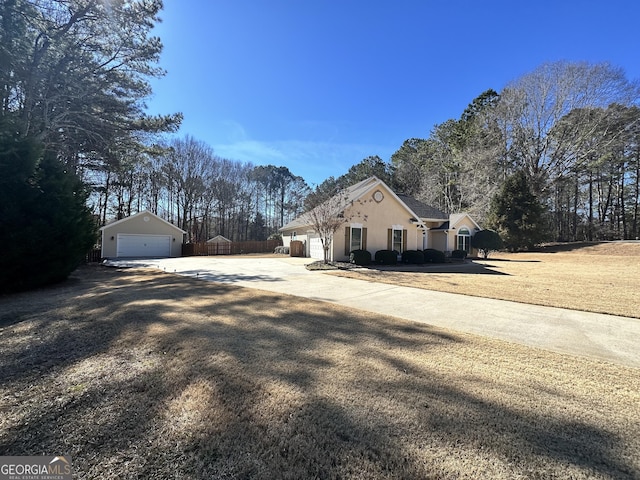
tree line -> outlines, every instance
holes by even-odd
[[[157,144],[141,158],[135,159],[128,157],[127,161],[90,173],[92,193],[90,200],[103,225],[112,217],[123,218],[146,208],[187,231],[187,242],[202,242],[220,234],[234,241],[263,240],[277,233],[280,227],[302,213],[305,198],[310,190],[302,178],[291,173],[287,167],[269,165],[259,166],[218,157],[209,145],[190,136],[174,138],[162,144]]]
[[[531,193],[537,204],[528,211],[540,211],[534,228],[527,227],[529,238],[536,241],[550,240],[561,241],[630,239],[640,237],[640,90],[638,82],[628,80],[623,70],[606,63],[555,62],[541,65],[533,71],[511,82],[500,92],[489,89],[474,99],[459,117],[434,126],[428,137],[407,139],[387,162],[376,156],[368,157],[340,177],[328,179],[315,190],[320,197],[373,174],[383,179],[395,189],[411,195],[448,213],[467,211],[485,226],[499,228],[505,212],[496,209],[502,204],[505,209],[510,204],[500,201],[506,196],[514,199],[514,184]],[[507,180],[514,176],[519,178],[507,185]]]

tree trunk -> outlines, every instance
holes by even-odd
[[[589,171],[589,206],[588,229],[588,240],[593,242],[593,223],[594,219],[593,206],[593,173],[591,169]]]

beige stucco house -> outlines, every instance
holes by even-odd
[[[145,210],[126,218],[108,224],[101,228],[102,258],[133,257],[179,257],[182,253],[185,231],[149,211]]]
[[[349,259],[349,255],[352,250],[361,249],[367,250],[374,256],[377,250],[396,250],[401,253],[407,250],[423,250],[427,248],[434,248],[447,253],[457,249],[463,249],[471,254],[471,238],[481,227],[466,213],[448,215],[409,196],[395,193],[381,180],[374,176],[345,189],[336,200],[329,201],[336,205],[335,214],[344,219],[343,225],[336,231],[331,242],[330,261],[344,261]],[[323,259],[323,250],[319,235],[314,230],[308,214],[304,214],[281,228],[284,247],[289,246],[292,239],[304,242],[306,256],[317,259]]]

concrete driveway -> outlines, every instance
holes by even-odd
[[[445,293],[337,277],[318,271],[308,271],[304,266],[312,261],[307,258],[284,257],[276,258],[214,256],[110,261],[110,265],[138,267],[143,266],[209,281],[228,283],[334,303],[378,314],[388,315],[449,329],[481,335],[558,352],[584,356],[640,368],[640,320],[623,317],[523,304],[512,302]]]

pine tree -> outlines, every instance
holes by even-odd
[[[95,244],[96,234],[94,221],[85,203],[87,196],[85,188],[73,172],[66,171],[55,155],[49,153],[43,154],[40,146],[30,138],[19,138],[8,135],[4,129],[0,142],[0,215],[2,227],[0,237],[3,253],[0,257],[0,292],[29,289],[63,280],[83,261],[87,251]]]
[[[522,171],[518,171],[507,179],[499,193],[493,199],[489,216],[489,225],[498,232],[504,243],[505,247],[512,251],[531,248],[545,239],[546,235],[545,220],[545,208],[533,193],[526,174]]]

